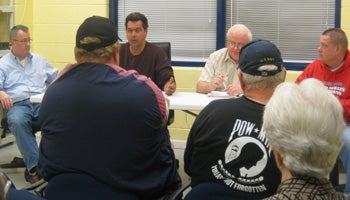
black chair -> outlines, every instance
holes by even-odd
[[[339,156],[332,170],[329,175],[329,179],[332,184],[334,187],[338,187],[339,185],[339,168],[341,167],[342,163],[340,159],[339,160]]]
[[[1,134],[0,143],[0,148],[2,148],[7,146],[13,144],[14,141],[6,141],[6,143],[3,143],[2,139],[6,138],[7,133],[9,133],[9,130],[7,125],[6,114],[5,110],[3,109],[1,103],[0,105],[0,109],[1,117],[0,115],[1,119],[2,119],[0,124],[2,129],[3,129]]]
[[[1,128],[3,129],[1,135],[1,137],[0,141],[5,138],[6,138],[6,135],[10,132],[8,128],[7,121],[4,117],[1,121]],[[7,146],[14,143],[12,142],[14,141],[11,141],[5,144],[1,144],[1,147],[0,148]]]
[[[152,42],[152,44],[156,45],[164,50],[170,61],[171,63],[171,43],[169,42]],[[174,121],[175,116],[174,115],[174,110],[169,110],[168,122],[166,123],[169,125],[173,123]]]
[[[152,44],[154,44],[163,49],[167,55],[169,60],[171,61],[171,43],[169,42],[152,42]]]
[[[12,161],[10,163],[0,164],[0,167],[4,169],[9,168],[24,168],[26,167],[24,162],[23,159],[24,158],[14,157]],[[1,121],[1,127],[3,130],[1,136],[1,138],[5,138],[8,133],[10,132],[5,114]],[[38,120],[39,119],[34,119],[31,124],[32,130],[32,132],[35,138],[35,133],[41,130],[41,126]],[[12,142],[2,146],[0,147],[4,147],[13,143],[14,142]]]
[[[174,192],[173,192],[167,200],[180,200],[184,199],[185,195],[185,192],[189,192],[187,191],[191,189],[191,181],[188,181],[188,182],[181,184],[183,185],[179,188]]]

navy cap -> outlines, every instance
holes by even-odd
[[[84,49],[88,51],[91,51],[96,49],[105,47],[113,44],[119,40],[118,34],[113,22],[107,18],[98,16],[93,16],[84,20],[84,21],[80,26],[77,31],[76,38],[76,47]],[[95,37],[100,39],[102,41],[99,43],[92,43],[84,44],[80,42],[86,37]]]
[[[283,65],[283,61],[281,57],[281,54],[278,48],[274,44],[267,40],[255,39],[250,42],[243,47],[240,51],[239,62],[239,69],[243,72],[251,75],[258,76],[271,76],[276,74],[282,71]],[[277,66],[277,70],[258,70],[260,66],[264,65],[273,65]]]

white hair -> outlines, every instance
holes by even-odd
[[[238,71],[242,74],[242,78],[245,84],[245,90],[257,89],[274,88],[279,84],[283,82],[285,78],[285,74],[284,70],[274,75],[265,77],[261,76],[252,75],[242,72],[238,67]],[[260,71],[273,71],[277,69],[277,66],[273,65],[264,65],[259,67],[257,70]]]
[[[341,139],[345,126],[342,107],[337,98],[318,80],[312,78],[303,80],[299,85],[289,82],[282,83],[278,86],[265,108],[263,119],[263,128],[266,132],[266,134],[273,149],[280,153],[283,159],[283,163],[291,172],[294,176],[299,175],[306,175],[320,178],[330,173],[335,163],[342,145]]]
[[[232,26],[228,29],[226,36],[228,39],[229,34],[233,31],[239,31],[246,32],[247,36],[248,34],[249,41],[251,41],[253,36],[252,35],[252,34],[249,28],[246,26],[242,24],[236,24]]]

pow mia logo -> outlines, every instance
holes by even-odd
[[[264,183],[264,177],[262,173],[267,165],[268,160],[270,156],[269,146],[266,141],[265,132],[257,129],[253,123],[244,122],[238,118],[231,134],[223,159],[218,160],[217,164],[211,168],[213,174],[216,179],[221,180],[228,186],[234,189],[252,193],[265,192],[267,189]]]
[[[224,166],[235,166],[236,171],[232,172],[235,177],[253,177],[259,174],[265,167],[267,163],[267,159],[262,159],[267,156],[266,150],[263,145],[259,141],[254,138],[250,137],[241,137],[232,141],[228,146],[225,152],[225,159]],[[249,155],[249,157],[246,156]]]

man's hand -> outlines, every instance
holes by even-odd
[[[222,75],[220,75],[215,77],[211,80],[210,85],[210,91],[213,91],[214,90],[224,83],[224,76]]]
[[[169,96],[173,94],[176,90],[176,83],[174,77],[170,77],[169,81],[164,85],[164,90],[165,94]]]
[[[13,105],[13,103],[12,99],[6,92],[2,91],[0,91],[0,100],[2,105],[5,110],[9,110]]]
[[[227,95],[228,93],[231,97],[232,96],[243,94],[243,91],[240,85],[234,84],[229,85],[226,89]]]

